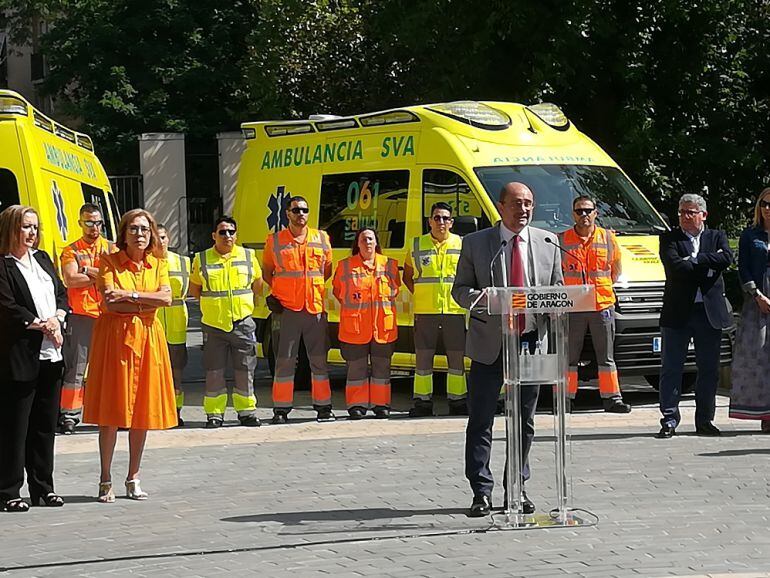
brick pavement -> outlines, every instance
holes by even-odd
[[[575,505],[594,512],[600,519],[595,528],[489,532],[490,520],[472,520],[463,515],[470,499],[462,473],[463,419],[400,420],[326,424],[302,423],[249,430],[232,426],[215,432],[197,429],[152,433],[143,469],[143,485],[152,498],[141,503],[120,499],[112,506],[94,503],[98,470],[95,433],[86,432],[58,439],[57,488],[68,500],[64,509],[35,508],[28,514],[0,514],[0,568],[10,576],[210,576],[221,572],[273,576],[558,576],[770,576],[770,514],[767,477],[768,437],[755,434],[756,424],[727,421],[722,398],[717,422],[726,432],[720,440],[683,435],[665,441],[652,439],[657,419],[654,408],[638,408],[624,420],[597,412],[573,415],[573,486]],[[534,479],[527,485],[529,494],[543,512],[555,502],[552,438],[546,415],[539,415],[539,434],[533,449]],[[498,428],[493,462],[498,480],[502,469],[503,434]],[[117,481],[126,470],[126,452],[118,450],[114,473]]]

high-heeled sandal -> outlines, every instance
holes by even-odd
[[[115,495],[113,491],[112,482],[109,481],[105,482],[100,482],[99,485],[97,501],[101,503],[111,503],[115,502]]]
[[[52,492],[45,494],[35,494],[30,491],[30,498],[32,507],[33,506],[60,507],[64,505],[64,501],[62,497]]]
[[[15,499],[7,500],[0,501],[0,511],[11,512],[25,512],[29,510],[30,506],[24,500],[20,498]]]
[[[135,500],[144,500],[148,499],[149,495],[141,489],[140,483],[140,479],[135,479],[131,480],[125,480],[126,493],[126,497]]]

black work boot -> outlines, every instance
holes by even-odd
[[[413,408],[409,412],[409,417],[433,417],[433,406],[432,401],[417,399],[419,400],[415,400],[415,404]]]
[[[621,397],[616,397],[614,398],[604,399],[603,402],[604,411],[610,413],[618,413],[623,414],[631,412],[631,405],[624,403]]]
[[[336,417],[332,410],[332,405],[326,406],[317,406],[317,422],[328,422],[335,421]]]
[[[457,400],[449,400],[449,416],[467,416],[468,414],[467,402],[466,399],[461,399]]]
[[[271,420],[271,424],[277,425],[278,424],[286,424],[288,421],[288,413],[284,411],[274,410],[274,415]]]

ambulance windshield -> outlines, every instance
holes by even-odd
[[[532,226],[556,232],[563,231],[573,225],[572,210],[572,200],[579,195],[588,195],[596,200],[598,212],[596,223],[605,228],[612,229],[618,234],[656,234],[669,229],[647,200],[617,168],[581,165],[519,165],[517,166],[483,167],[474,169],[489,195],[496,202],[503,185],[514,181],[521,182],[529,186],[535,194],[535,210]]]

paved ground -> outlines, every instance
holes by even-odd
[[[726,434],[717,440],[692,436],[692,399],[685,400],[685,421],[674,440],[654,440],[658,420],[653,394],[640,390],[627,396],[636,407],[629,416],[610,416],[598,410],[595,396],[586,394],[572,419],[572,488],[575,505],[598,517],[598,525],[583,528],[515,531],[497,530],[502,516],[477,521],[464,516],[470,500],[462,469],[464,419],[456,418],[370,420],[315,424],[305,392],[300,397],[299,419],[288,425],[247,429],[231,425],[215,431],[201,429],[203,414],[191,401],[184,414],[193,427],[150,434],[143,470],[143,487],[152,494],[150,501],[134,502],[121,498],[109,506],[95,503],[98,475],[95,432],[89,427],[57,440],[56,488],[68,501],[63,509],[35,508],[27,514],[0,514],[0,573],[12,576],[209,576],[225,573],[271,576],[632,576],[770,576],[770,518],[768,473],[770,438],[756,433],[757,424],[731,421],[726,418],[726,397],[720,397],[717,423]],[[534,474],[527,491],[543,516],[555,503],[552,419],[546,409],[537,416],[537,434],[532,457]],[[503,433],[501,421],[496,428],[494,467],[497,476],[502,473]],[[125,438],[120,440],[113,479],[121,480],[126,468]],[[397,385],[396,407],[408,408],[408,386]],[[190,400],[200,393],[200,382],[192,378]],[[263,373],[259,390],[266,394],[270,385]],[[495,490],[494,501],[499,505],[502,492]]]

